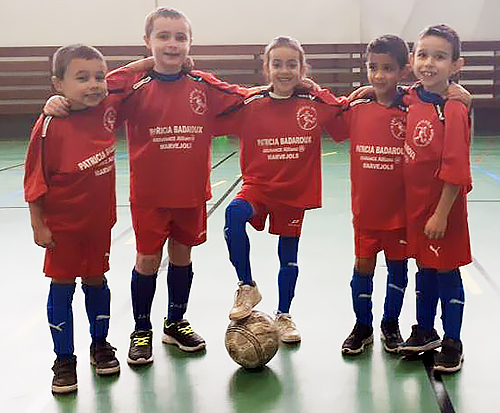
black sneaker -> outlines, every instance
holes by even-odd
[[[90,361],[91,365],[95,366],[95,370],[98,375],[109,375],[117,373],[120,371],[120,367],[119,362],[115,356],[116,348],[110,345],[107,341],[102,341],[104,342],[92,343],[90,349]]]
[[[194,331],[186,319],[176,322],[167,325],[167,321],[165,318],[164,324],[162,342],[168,344],[173,344],[177,346],[182,350],[188,352],[194,352],[205,348],[206,346],[205,340]]]
[[[381,339],[383,343],[384,350],[390,353],[396,353],[400,347],[404,342],[400,332],[399,325],[397,321],[391,321],[387,322],[381,322]]]
[[[464,358],[463,352],[463,348],[462,344],[460,340],[456,341],[447,339],[442,341],[441,348],[441,352],[437,354],[435,358],[434,369],[435,372],[449,373],[453,373],[461,369]]]
[[[365,346],[373,343],[373,328],[370,326],[366,326],[361,324],[357,322],[349,336],[345,340],[342,345],[342,354],[359,354],[364,350]]]
[[[429,330],[424,329],[417,325],[412,325],[412,332],[410,336],[399,348],[399,352],[405,355],[413,355],[418,354],[424,352],[433,350],[437,348],[441,345],[441,340],[435,329]]]
[[[76,358],[73,354],[71,357],[63,359],[56,359],[52,368],[54,375],[52,383],[52,393],[57,394],[63,394],[73,392],[77,390]]]
[[[147,364],[153,362],[152,343],[152,336],[153,334],[151,330],[139,330],[133,332],[130,337],[130,345],[127,360],[128,364],[137,365]]]

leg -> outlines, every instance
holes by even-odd
[[[419,265],[419,269],[416,275],[416,301],[417,325],[412,325],[412,332],[410,336],[400,347],[400,351],[404,354],[416,354],[427,351],[433,350],[441,345],[441,341],[439,336],[434,328],[434,322],[439,298],[438,291],[437,269],[424,268]]]
[[[399,316],[401,312],[405,291],[408,282],[407,269],[407,260],[390,260],[386,258],[386,262],[388,271],[385,302],[384,305],[384,313],[381,325],[381,337],[384,343],[384,349],[391,353],[396,352],[403,341],[399,328]]]
[[[131,286],[132,304],[135,323],[135,328],[130,337],[131,341],[127,360],[130,365],[147,364],[153,362],[152,345],[152,325],[150,319],[150,315],[153,299],[155,294],[157,274],[161,262],[162,252],[161,250],[155,254],[147,255],[137,252],[136,264],[132,272]]]
[[[464,290],[459,269],[458,268],[451,271],[439,273],[437,277],[438,281],[439,295],[441,302],[443,327],[445,333],[442,345],[441,353],[436,357],[435,370],[443,372],[454,372],[460,370],[463,360],[463,349],[460,334],[462,322],[465,299]]]
[[[276,318],[276,324],[280,333],[281,342],[290,343],[296,343],[301,341],[301,336],[295,324],[292,320],[289,311],[294,294],[298,275],[298,267],[297,262],[299,237],[288,237],[280,236],[278,246],[278,254],[280,262],[280,268],[278,276],[279,303]]]
[[[100,375],[106,375],[118,373],[120,370],[120,366],[115,354],[116,349],[109,344],[106,340],[109,328],[110,310],[110,291],[108,287],[106,278],[103,276],[97,277],[82,278],[82,289],[84,293],[86,310],[89,321],[92,341],[90,349],[90,356],[91,364],[96,367],[96,373]]]
[[[356,317],[356,323],[352,331],[342,345],[342,354],[358,354],[362,352],[366,345],[373,343],[373,329],[372,325],[373,321],[372,308],[373,276],[376,263],[376,255],[372,258],[356,258],[356,262],[351,281],[351,290],[353,307]]]
[[[249,240],[245,229],[247,221],[252,217],[253,209],[250,203],[244,199],[240,198],[236,198],[228,206],[225,213],[225,222],[224,233],[229,253],[230,260],[236,271],[239,281],[239,286],[237,290],[233,307],[230,312],[229,317],[232,320],[238,320],[249,316],[252,310],[261,300],[261,295],[252,279],[251,273],[249,256],[250,248]]]
[[[75,289],[75,279],[68,279],[64,280],[52,279],[47,304],[47,314],[55,351],[57,357],[52,368],[54,372],[54,377],[52,383],[52,389],[53,393],[67,393],[77,390],[76,362],[76,356],[74,356],[73,317],[72,310],[72,301]]]

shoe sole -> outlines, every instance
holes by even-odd
[[[464,355],[462,354],[459,364],[457,366],[449,367],[442,366],[436,365],[433,367],[433,371],[435,372],[444,373],[454,373],[460,370],[461,370],[463,363],[464,359]]]
[[[110,375],[115,374],[120,372],[120,365],[112,367],[103,368],[99,368],[95,365],[97,364],[91,360],[90,364],[95,367],[95,370],[96,374],[104,376],[106,375]]]
[[[127,363],[130,365],[144,365],[152,363],[154,359],[153,355],[151,355],[151,357],[147,359],[146,358],[132,359],[129,357],[127,357]]]
[[[295,338],[280,338],[281,342],[288,344],[293,344],[300,343],[301,341],[301,337]]]
[[[262,296],[261,295],[256,303],[247,311],[242,314],[240,313],[235,315],[230,312],[229,315],[229,319],[232,321],[237,321],[242,320],[248,317],[252,312],[256,305],[257,305],[261,302],[262,298]]]
[[[362,353],[367,345],[371,345],[373,343],[374,339],[373,334],[371,336],[364,340],[363,340],[361,345],[358,349],[342,348],[342,354],[347,355],[356,355]]]
[[[52,393],[55,394],[64,394],[71,393],[77,391],[78,387],[77,383],[72,385],[64,386],[56,386],[52,385]]]
[[[188,352],[195,352],[206,348],[206,343],[204,342],[198,345],[193,347],[185,346],[175,339],[175,338],[164,333],[162,337],[162,342],[166,344],[176,345],[177,347],[183,351]]]
[[[433,350],[441,346],[441,340],[437,340],[430,342],[423,346],[415,347],[405,347],[403,346],[399,347],[399,348],[398,352],[404,355],[413,355]]]

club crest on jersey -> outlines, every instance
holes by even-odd
[[[201,115],[206,112],[208,108],[207,101],[207,97],[204,91],[199,89],[195,89],[190,92],[189,99],[190,106],[194,113]]]
[[[415,128],[413,139],[415,145],[420,147],[424,147],[430,144],[432,140],[434,135],[434,131],[432,125],[432,123],[428,120],[423,119],[418,122]]]
[[[315,108],[311,106],[303,106],[298,109],[296,116],[299,127],[305,130],[310,130],[314,129],[317,125],[317,112]]]
[[[398,140],[405,140],[405,132],[406,126],[403,118],[399,117],[393,117],[390,122],[390,130],[392,135]]]
[[[108,107],[105,111],[103,117],[103,125],[106,130],[112,133],[115,131],[115,128],[117,120],[117,111],[112,107]]]

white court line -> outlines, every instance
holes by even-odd
[[[462,267],[460,270],[463,282],[467,290],[471,292],[472,294],[477,295],[483,294],[482,290],[471,275],[465,267]]]
[[[223,184],[227,182],[227,180],[223,180],[219,181],[211,185],[211,188],[214,188]]]
[[[19,338],[29,334],[31,330],[33,330],[38,324],[42,323],[47,322],[46,314],[46,309],[43,309],[34,314],[31,318],[28,319],[23,323],[15,330],[14,329],[13,335]]]
[[[322,154],[322,156],[326,156],[335,155],[339,153],[337,152],[330,152]]]

